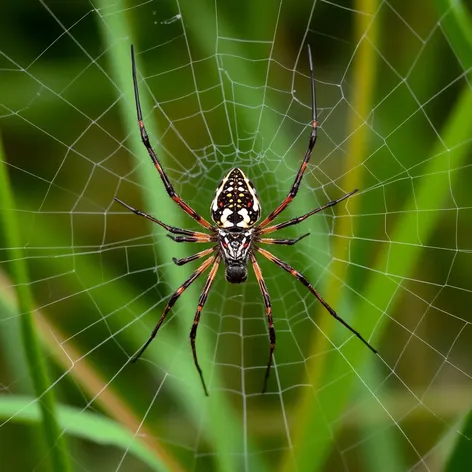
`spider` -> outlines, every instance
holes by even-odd
[[[302,222],[309,217],[345,200],[359,190],[355,189],[336,200],[331,201],[303,215],[275,225],[269,225],[287,207],[297,194],[303,176],[317,139],[317,116],[314,71],[310,46],[308,50],[311,84],[312,126],[307,149],[293,184],[287,196],[260,224],[256,224],[260,217],[261,207],[254,185],[239,168],[232,168],[218,186],[210,208],[214,225],[208,222],[179,197],[168,178],[156,154],[151,146],[143,120],[138,88],[134,50],[131,45],[132,72],[138,124],[142,141],[161,179],[170,198],[176,202],[182,210],[204,227],[209,233],[188,230],[170,226],[150,215],[132,207],[118,198],[113,198],[119,203],[135,214],[144,217],[166,229],[170,238],[177,242],[202,243],[216,243],[210,248],[181,259],[173,258],[173,262],[179,266],[209,256],[172,295],[149,338],[133,358],[132,362],[138,360],[155,337],[170,310],[180,296],[206,269],[211,268],[199,300],[190,334],[190,339],[194,362],[200,377],[204,392],[208,397],[208,392],[196,353],[196,335],[201,313],[206,301],[221,261],[224,262],[226,280],[231,283],[243,283],[247,280],[249,260],[251,263],[264,300],[269,336],[269,357],[265,373],[262,394],[266,391],[276,343],[276,334],[273,321],[270,296],[255,254],[260,254],[299,280],[319,301],[330,314],[347,328],[372,351],[377,354],[376,350],[327,303],[303,274],[265,249],[261,248],[258,244],[293,245],[308,235],[308,233],[294,239],[276,239],[264,237],[265,235]]]

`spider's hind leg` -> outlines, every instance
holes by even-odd
[[[263,278],[261,269],[254,255],[251,252],[251,261],[253,266],[254,272],[258,281],[263,298],[266,310],[266,315],[268,323],[269,337],[270,344],[268,364],[266,369],[262,393],[265,393],[267,386],[268,381],[273,358],[273,354],[276,346],[276,335],[272,316],[272,312],[270,296],[267,287]]]
[[[353,328],[344,320],[339,316],[336,312],[318,293],[311,283],[307,280],[305,276],[285,262],[281,260],[268,251],[255,246],[255,250],[256,250],[265,257],[292,275],[304,285],[308,288],[311,293],[317,298],[329,313],[349,330],[367,346],[373,353],[378,354],[378,351],[370,345],[368,341],[357,331]]]
[[[190,276],[172,295],[164,310],[164,311],[152,332],[150,336],[146,342],[138,352],[132,359],[131,362],[136,362],[141,356],[152,341],[155,337],[157,333],[165,319],[168,313],[183,292],[205,271],[216,258],[213,256],[203,262]]]
[[[214,263],[206,282],[201,294],[198,304],[196,313],[194,319],[193,325],[190,334],[190,339],[194,360],[195,365],[200,376],[201,382],[206,396],[209,396],[207,388],[204,380],[203,373],[199,365],[196,350],[196,335],[201,312],[205,304],[210,290],[218,269],[220,261],[220,257],[221,256],[217,255]]]

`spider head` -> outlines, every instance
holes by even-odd
[[[226,230],[220,229],[218,230],[221,253],[226,267],[225,275],[228,282],[233,283],[243,283],[247,278],[247,267],[250,249],[252,242],[252,230],[244,230],[237,228]]]
[[[260,217],[260,205],[254,185],[252,183],[239,168],[234,168],[224,177],[217,188],[215,197],[211,205],[211,212],[212,218],[219,228],[231,228],[248,229],[254,226]]]

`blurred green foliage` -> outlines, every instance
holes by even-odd
[[[137,2],[49,2],[3,4],[0,25],[0,129],[4,151],[0,163],[10,179],[14,203],[1,202],[0,315],[0,447],[2,470],[61,470],[58,460],[65,453],[73,470],[307,470],[443,470],[459,470],[468,455],[467,443],[456,433],[470,409],[472,366],[470,361],[471,245],[471,111],[472,15],[466,2],[382,2],[363,0],[348,2],[193,1]],[[360,192],[341,207],[310,219],[283,235],[312,234],[293,248],[276,248],[273,252],[304,272],[333,307],[380,350],[378,359],[327,314],[300,284],[271,264],[260,261],[272,298],[278,344],[268,394],[259,395],[268,351],[263,303],[254,277],[242,286],[228,286],[221,273],[203,312],[196,347],[211,393],[205,399],[192,360],[188,337],[203,279],[186,291],[141,362],[131,366],[126,363],[147,338],[170,294],[194,269],[174,267],[170,259],[195,253],[194,245],[177,245],[165,237],[162,229],[125,212],[112,200],[115,195],[175,226],[197,228],[168,198],[139,138],[133,100],[129,54],[130,43],[137,49],[143,112],[156,151],[182,197],[206,217],[218,181],[231,167],[241,167],[255,183],[267,213],[287,194],[306,148],[310,122],[310,90],[306,44],[313,46],[320,125],[319,139],[299,194],[283,217],[297,216],[358,186]],[[43,345],[32,358],[31,343],[19,330],[26,324]],[[45,426],[37,407],[45,404],[61,431]],[[45,363],[49,370],[46,390],[31,372]],[[32,294],[35,309],[28,308],[23,294]],[[15,240],[8,236],[12,227],[20,228]],[[4,191],[8,182],[2,172],[0,185]],[[25,266],[28,278],[15,276]]]

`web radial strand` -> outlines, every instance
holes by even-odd
[[[26,10],[3,5],[0,12],[9,24],[35,24],[34,34],[27,28],[0,28],[7,41],[0,41],[0,166],[11,181],[14,200],[7,199],[5,177],[0,171],[0,337],[0,407],[4,406],[0,431],[4,438],[22,437],[23,456],[0,440],[1,465],[12,470],[39,470],[54,462],[63,436],[74,445],[76,435],[95,443],[103,460],[100,470],[273,470],[357,470],[360,459],[368,472],[389,460],[393,471],[432,471],[451,460],[448,444],[460,443],[462,422],[470,410],[472,321],[471,246],[471,96],[468,15],[462,2],[412,2],[406,10],[400,2],[298,2],[238,2],[169,1],[157,8],[154,2],[98,2],[73,10],[50,0],[43,0]],[[197,354],[211,397],[205,399],[188,336],[210,268],[183,292],[139,362],[131,364],[132,357],[145,343],[172,295],[207,258],[218,257],[218,242],[209,227],[219,182],[235,167],[255,186],[260,211],[240,215],[244,224],[261,223],[285,199],[301,167],[315,119],[317,141],[296,196],[279,217],[254,234],[255,242],[308,279],[312,287],[340,317],[378,351],[378,356],[326,312],[320,302],[296,279],[255,252],[270,300],[270,314],[250,263],[245,284],[227,284],[221,266],[199,316]],[[48,449],[37,448],[24,421],[32,423],[50,393],[56,404],[47,408],[59,426]],[[142,116],[152,148],[143,147],[137,120],[129,48],[135,46]],[[24,330],[37,333],[40,356],[34,366],[23,362]],[[66,450],[75,468],[93,471],[98,467],[79,447]],[[240,200],[245,209],[255,194],[246,188],[226,190],[219,201]],[[260,393],[267,370],[271,321],[278,336],[264,397]],[[103,447],[110,420],[125,427],[126,435],[114,435],[114,453]],[[42,364],[47,365],[47,391],[32,391],[29,385]],[[317,116],[312,115],[309,44],[315,75]],[[192,207],[207,223],[203,228],[187,214]],[[25,309],[25,288],[31,298],[32,313]],[[158,165],[150,159],[149,149],[159,158]],[[173,190],[185,203],[172,201]]]

